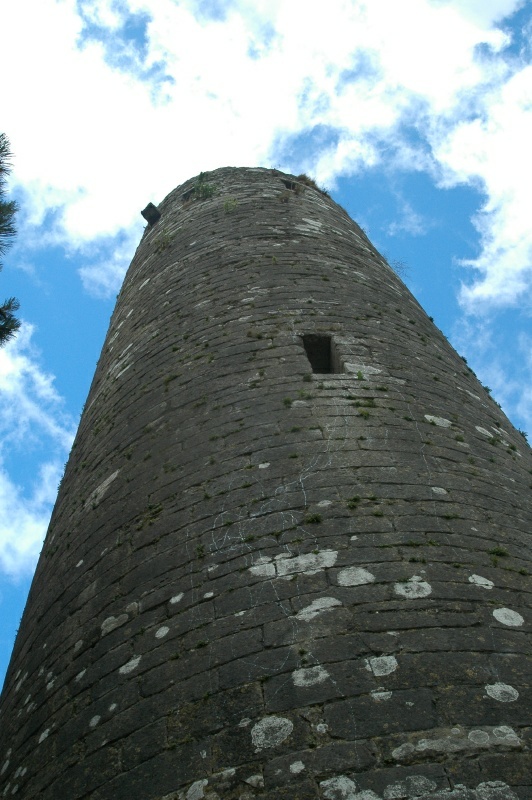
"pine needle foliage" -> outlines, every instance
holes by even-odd
[[[6,180],[12,168],[11,160],[12,156],[9,141],[5,133],[0,133],[0,259],[4,256],[7,250],[11,245],[16,234],[15,217],[18,207],[15,201],[5,199],[6,191]],[[17,298],[11,297],[6,299],[0,307],[0,347],[12,338],[20,327],[20,321],[16,318],[15,313],[20,307]],[[0,271],[3,266],[2,261],[0,260]]]

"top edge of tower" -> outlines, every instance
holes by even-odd
[[[286,205],[292,199],[303,200],[309,212],[313,213],[308,203],[314,207],[314,213],[320,214],[325,211],[332,212],[349,224],[354,225],[357,234],[372,253],[390,269],[388,264],[369,239],[364,231],[343,207],[334,201],[326,190],[320,187],[314,179],[304,173],[297,175],[273,168],[255,167],[237,167],[227,166],[199,173],[175,187],[158,203],[149,202],[142,214],[149,224],[144,228],[141,244],[156,234],[159,229],[174,225],[178,216],[199,204],[205,211],[210,210],[212,202],[226,213],[234,211],[245,196],[248,210],[250,201],[277,200]]]
[[[299,233],[305,232],[314,237],[318,228],[327,221],[336,232],[345,226],[344,236],[348,231],[355,235],[363,249],[372,254],[381,267],[391,272],[392,268],[374,246],[365,232],[342,206],[335,202],[325,190],[306,174],[297,175],[274,168],[225,166],[199,173],[175,187],[156,205],[150,202],[142,213],[148,224],[145,228],[138,248],[142,248],[163,236],[163,240],[155,247],[167,249],[178,230],[181,240],[183,235],[183,225],[189,226],[192,221],[191,236],[196,226],[201,226],[230,214],[232,218],[232,226],[224,225],[224,236],[231,230],[235,231],[237,222],[239,240],[256,230],[258,215],[263,219],[259,226],[264,233],[264,224],[278,225],[279,215],[272,209],[285,208],[293,223],[297,216],[301,217],[299,222],[305,229],[298,228]],[[192,244],[196,245],[195,233]],[[137,263],[134,258],[131,268]],[[214,245],[211,237],[209,246]]]
[[[226,166],[202,172],[188,179],[174,188],[157,206],[161,215],[178,200],[186,201],[193,198],[194,193],[199,187],[206,186],[212,189],[212,196],[218,195],[222,192],[229,192],[239,184],[245,183],[247,184],[254,183],[263,187],[271,182],[271,186],[279,188],[279,182],[288,182],[284,189],[311,188],[334,205],[338,205],[330,197],[327,191],[321,188],[312,178],[305,174],[296,175],[272,168],[254,167],[238,167]]]

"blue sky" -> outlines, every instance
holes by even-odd
[[[15,158],[9,189],[20,205],[18,240],[5,259],[0,279],[4,296],[19,297],[23,326],[17,339],[0,351],[0,679],[4,673],[59,482],[122,279],[144,227],[139,212],[149,201],[158,202],[176,185],[197,173],[221,166],[263,166],[312,175],[363,226],[378,249],[400,268],[407,285],[520,430],[532,432],[532,230],[530,223],[532,112],[532,7],[521,0],[330,0],[326,4],[297,0],[19,0],[2,11],[1,68],[10,79],[3,85],[1,130],[9,136]]]

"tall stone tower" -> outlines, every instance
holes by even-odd
[[[121,291],[61,488],[21,625],[2,697],[0,724],[0,797],[56,800],[530,800],[530,667],[527,657],[532,460],[528,446],[354,222],[308,179],[263,169],[224,169],[200,176],[175,189],[152,214]]]

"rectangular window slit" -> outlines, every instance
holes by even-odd
[[[305,351],[313,372],[317,374],[323,374],[338,373],[342,372],[340,363],[332,337],[328,335],[318,334],[306,334],[302,336],[302,340]]]

